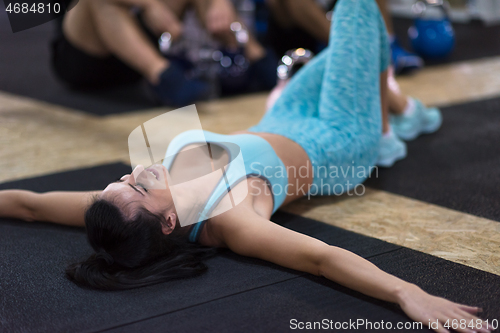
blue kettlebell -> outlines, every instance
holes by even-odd
[[[423,1],[417,1],[412,8],[417,16],[414,20],[414,25],[409,28],[408,33],[414,51],[423,57],[429,59],[437,59],[447,57],[452,51],[455,44],[455,34],[448,15],[448,3],[443,0],[425,0]],[[440,10],[442,14],[442,18],[424,18],[424,13],[430,8],[435,8]]]

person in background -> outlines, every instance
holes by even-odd
[[[168,59],[158,50],[157,41],[162,33],[168,32],[174,41],[180,38],[183,33],[183,25],[181,19],[189,8],[193,8],[204,28],[214,37],[230,49],[236,45],[235,35],[230,29],[230,24],[238,20],[236,12],[230,0],[81,0],[63,17],[58,33],[52,43],[52,64],[56,75],[64,82],[74,89],[100,89],[138,81],[144,78],[159,101],[167,105],[182,106],[207,98],[210,90],[209,84],[199,79],[186,77],[184,64],[177,59]],[[251,34],[244,48],[244,56],[248,60],[253,79],[261,83],[262,89],[270,89],[275,83],[274,71],[270,68],[275,66],[275,59]],[[272,75],[265,75],[271,71]]]

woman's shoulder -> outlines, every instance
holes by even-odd
[[[273,205],[272,196],[265,191],[266,184],[265,181],[259,178],[249,178],[246,185],[240,184],[237,186],[247,186],[249,191],[245,199],[236,206],[229,210],[221,214],[212,217],[205,222],[198,239],[199,243],[206,246],[217,247],[225,247],[224,236],[227,230],[237,227],[244,227],[241,223],[244,223],[242,218],[247,216],[253,214],[269,219],[272,213]]]
[[[199,244],[204,246],[218,248],[222,248],[226,247],[225,244],[219,234],[217,226],[212,222],[207,220],[204,227],[199,236],[198,241]]]

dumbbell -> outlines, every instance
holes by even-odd
[[[281,59],[276,71],[277,73],[278,82],[275,88],[271,92],[268,98],[266,103],[267,109],[271,108],[279,97],[292,76],[304,65],[310,61],[314,57],[314,53],[307,49],[301,48],[288,50]]]
[[[233,22],[230,26],[230,30],[234,35],[238,46],[236,50],[232,50],[222,49],[218,50],[210,49],[201,49],[198,56],[199,60],[203,65],[204,69],[199,71],[207,71],[209,74],[204,75],[199,73],[193,75],[208,76],[210,81],[215,81],[213,75],[217,76],[221,90],[226,93],[237,92],[242,90],[246,86],[248,79],[248,69],[250,64],[244,55],[244,49],[249,39],[249,31],[239,22]],[[185,39],[181,37],[180,41],[173,41],[171,34],[165,31],[158,40],[159,48],[163,54],[168,55],[173,48],[174,43],[182,43],[187,44]]]

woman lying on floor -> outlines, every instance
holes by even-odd
[[[372,297],[399,304],[411,319],[425,323],[438,320],[443,324],[449,319],[475,321],[478,308],[458,304],[426,293],[417,286],[382,271],[368,261],[352,253],[270,222],[271,215],[280,207],[304,196],[303,187],[332,190],[340,187],[350,190],[367,178],[367,173],[339,173],[339,177],[331,177],[325,173],[312,174],[311,168],[352,167],[368,169],[376,163],[383,128],[381,107],[385,102],[388,58],[389,51],[384,23],[374,1],[354,1],[344,0],[337,5],[329,47],[295,75],[279,99],[258,125],[243,133],[225,135],[203,132],[206,140],[219,149],[228,143],[238,145],[245,159],[246,173],[243,179],[226,170],[228,186],[221,181],[197,210],[203,190],[193,189],[183,202],[174,204],[170,189],[151,189],[157,184],[165,184],[166,169],[171,175],[190,168],[195,164],[179,155],[168,168],[156,165],[144,171],[142,166],[137,166],[132,175],[127,175],[98,192],[53,192],[41,194],[25,191],[0,191],[0,216],[82,226],[86,226],[90,244],[97,253],[85,261],[69,266],[67,276],[80,285],[101,289],[123,289],[144,286],[177,278],[197,275],[207,268],[202,262],[207,250],[191,243],[196,242],[207,247],[226,247],[238,254],[263,259],[282,266],[324,277]],[[217,205],[225,201],[228,187],[236,194],[243,186],[249,189],[248,195],[234,208],[198,223],[182,227],[179,223],[177,210],[188,207],[194,215],[213,211]],[[255,177],[248,169],[249,164],[262,168],[269,167],[284,170],[308,169],[307,174],[286,172],[281,176]],[[178,151],[198,142],[197,132],[187,132],[173,140],[168,148]],[[221,148],[222,154],[215,152],[214,165],[228,159]],[[98,198],[87,208],[93,196]],[[446,332],[442,326],[435,331]],[[477,331],[487,332],[484,326]]]

